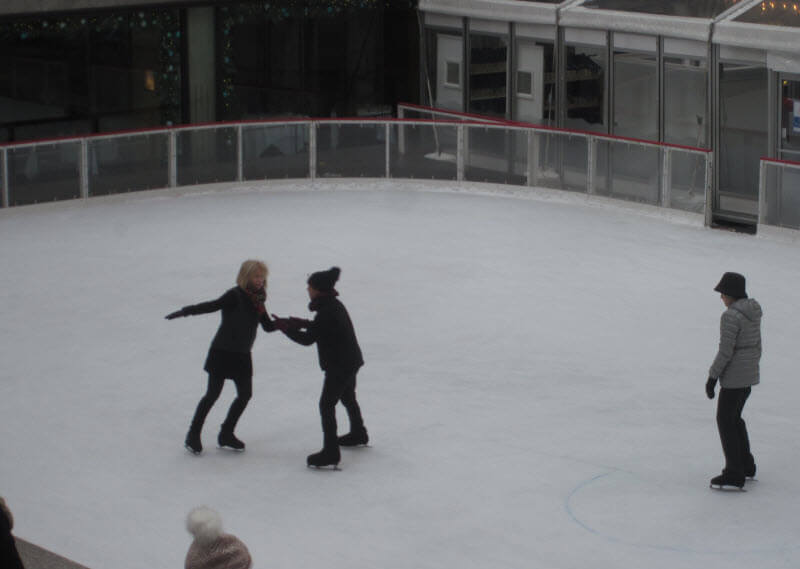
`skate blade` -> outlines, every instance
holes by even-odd
[[[217,449],[221,450],[237,452],[244,452],[245,450],[244,448],[240,449],[228,446],[223,446],[217,445]]]
[[[322,470],[339,471],[343,470],[337,465],[339,464],[331,465],[324,465],[320,466],[307,464],[307,468],[317,470]]]
[[[200,455],[202,451],[197,451],[193,449],[187,445],[185,445],[185,447],[186,451],[195,456],[199,456]]]
[[[710,488],[718,491],[729,492],[739,491],[740,492],[746,492],[747,490],[743,487],[734,486],[728,485],[711,485],[710,483]]]

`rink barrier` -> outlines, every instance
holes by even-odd
[[[168,127],[0,145],[0,178],[3,207],[210,183],[280,179],[382,178],[465,181],[558,189],[704,214],[708,223],[711,171],[711,151],[705,149],[526,124],[410,105],[399,105],[397,119],[344,118],[261,120]]]
[[[769,226],[796,230],[800,229],[800,162],[761,157],[759,167],[759,197],[758,220],[759,226]]]

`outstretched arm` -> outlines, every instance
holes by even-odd
[[[228,291],[219,298],[214,300],[186,306],[179,310],[168,314],[165,318],[169,320],[179,317],[183,317],[191,315],[205,314],[217,311],[227,307],[232,307],[236,302],[235,291]]]

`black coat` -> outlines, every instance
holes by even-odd
[[[316,312],[315,318],[301,329],[287,330],[286,335],[294,341],[303,345],[317,344],[320,367],[327,372],[356,372],[364,363],[362,353],[358,344],[353,325],[345,306],[334,296],[321,296],[313,300],[309,305],[309,309]]]
[[[204,368],[209,373],[218,377],[241,379],[252,377],[253,373],[251,352],[259,323],[266,332],[273,332],[276,328],[274,322],[265,314],[259,314],[246,292],[238,286],[227,291],[219,299],[188,306],[182,309],[187,315],[205,314],[221,310],[222,316],[220,325],[209,349]]]
[[[220,350],[241,353],[250,353],[255,340],[257,328],[260,322],[263,329],[268,332],[275,331],[275,325],[266,313],[260,315],[244,290],[237,286],[228,290],[219,299],[183,307],[183,311],[189,315],[196,315],[222,311],[222,320],[210,348]]]

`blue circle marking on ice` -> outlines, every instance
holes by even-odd
[[[698,487],[702,492],[687,490],[687,486],[679,481],[671,486],[661,483],[643,481],[632,473],[619,469],[614,469],[593,476],[579,483],[565,497],[564,506],[568,516],[581,528],[609,542],[644,549],[708,555],[754,554],[770,552],[788,552],[800,549],[793,527],[776,526],[771,544],[754,544],[752,539],[740,540],[738,535],[760,536],[777,509],[783,505],[791,510],[792,504],[781,500],[780,496],[758,496],[757,492],[722,492],[709,489],[701,483]],[[687,526],[696,528],[697,519],[707,517],[708,532],[694,536],[677,527],[660,527],[658,523],[660,513],[666,513],[664,519],[681,519],[674,514],[677,509],[683,509],[686,516],[695,519]],[[749,526],[761,526],[761,534],[752,533]],[[702,547],[704,543],[714,544],[715,548]],[[755,501],[744,503],[749,497]],[[733,525],[738,531],[730,532]]]

